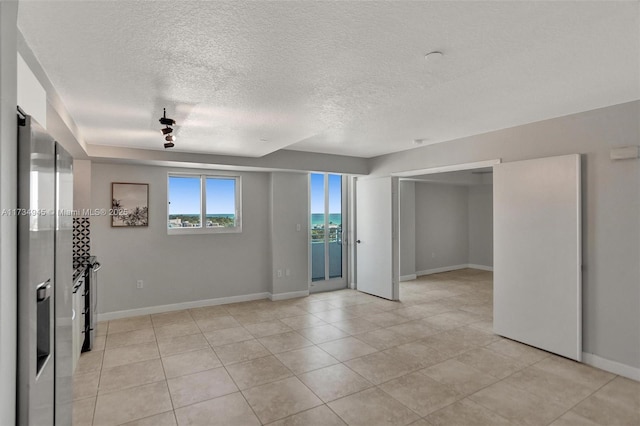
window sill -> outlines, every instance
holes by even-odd
[[[242,233],[242,227],[237,227],[233,228],[167,228],[167,235],[188,235],[211,234],[225,234]]]

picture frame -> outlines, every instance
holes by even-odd
[[[110,213],[111,219],[111,227],[117,228],[122,227],[148,227],[149,184],[141,183],[112,182],[111,189],[112,201]]]

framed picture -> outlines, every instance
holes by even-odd
[[[134,183],[124,183],[112,182],[112,196],[111,227],[144,227],[148,226],[148,184]]]

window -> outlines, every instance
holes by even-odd
[[[343,248],[343,219],[346,205],[343,188],[346,184],[343,180],[342,176],[333,174],[322,174],[312,173],[310,177],[311,241],[311,253],[312,281],[325,281],[339,279],[344,279],[343,266],[346,261],[346,252]],[[324,285],[317,289],[327,289]]]
[[[168,234],[241,232],[240,183],[240,177],[233,176],[186,175],[168,174]]]

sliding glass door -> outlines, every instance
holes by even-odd
[[[311,215],[310,220],[311,240],[311,292],[339,289],[346,287],[346,252],[343,248],[344,238],[346,234],[346,182],[341,175],[311,173],[310,178],[310,191]]]

